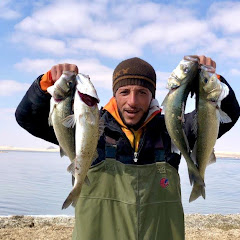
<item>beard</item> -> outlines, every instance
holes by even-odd
[[[124,118],[122,113],[118,107],[118,109],[119,115],[124,124],[130,129],[131,128],[135,130],[135,131],[139,129],[141,127],[145,120],[149,112],[149,108],[148,111],[144,113],[141,119],[135,124],[130,124],[126,123],[126,122]]]

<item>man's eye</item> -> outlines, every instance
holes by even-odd
[[[144,95],[147,94],[145,91],[140,91],[140,94]]]
[[[128,91],[126,90],[124,90],[119,93],[125,95],[128,94]]]

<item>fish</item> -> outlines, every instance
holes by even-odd
[[[93,85],[88,75],[78,74],[76,77],[77,82],[76,87],[74,98],[73,114],[69,116],[65,119],[64,124],[66,127],[71,128],[75,127],[75,152],[76,156],[74,162],[68,167],[68,171],[74,175],[75,179],[73,188],[64,202],[61,209],[65,209],[71,205],[75,207],[79,198],[81,191],[83,183],[87,177],[87,173],[90,167],[93,160],[97,155],[97,145],[99,138],[99,111],[98,107],[99,99],[96,90]]]
[[[191,152],[187,138],[183,127],[185,106],[187,98],[193,87],[195,79],[198,73],[199,61],[198,56],[185,56],[178,65],[173,71],[168,79],[168,87],[169,91],[162,104],[166,127],[171,139],[172,143],[172,152],[177,152],[178,154],[177,148],[184,157],[187,163],[190,183],[191,185],[195,182],[197,182],[201,185],[204,185],[204,181],[200,175],[196,165],[194,163],[190,155]]]
[[[199,75],[199,90],[197,95],[196,104],[196,114],[194,118],[193,128],[192,129],[196,136],[196,140],[191,156],[193,160],[198,167],[200,175],[204,181],[206,167],[210,164],[216,162],[216,158],[214,152],[214,148],[218,135],[220,122],[226,123],[231,122],[231,118],[227,114],[221,110],[221,101],[229,94],[229,90],[228,86],[220,81],[215,73],[209,72],[209,68],[206,66],[202,66]],[[190,195],[189,202],[196,200],[200,195],[205,199],[206,195],[205,190],[205,186],[197,184],[195,181]]]
[[[76,73],[68,71],[64,71],[58,80],[51,86],[47,88],[47,92],[52,96],[50,100],[50,109],[48,121],[50,126],[53,126],[54,131],[59,144],[61,157],[65,155],[69,158],[72,163],[76,157],[75,152],[75,128],[69,128],[65,127],[63,123],[68,116],[73,114],[73,99],[75,92],[77,80],[76,82]]]

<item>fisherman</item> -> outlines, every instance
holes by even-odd
[[[155,97],[156,87],[156,73],[152,66],[144,60],[137,57],[125,60],[118,64],[113,73],[113,80],[112,84],[113,96],[100,112],[101,119],[104,120],[104,131],[98,141],[98,158],[93,162],[88,174],[91,186],[84,184],[81,194],[75,209],[75,224],[73,232],[73,239],[96,240],[133,240],[137,239],[150,240],[154,239],[175,240],[181,240],[185,239],[184,226],[184,216],[181,197],[180,181],[178,171],[181,155],[171,152],[171,141],[165,126],[164,117]],[[72,71],[78,73],[78,67],[74,64],[59,64],[54,66],[45,74],[38,77],[31,86],[16,110],[16,118],[18,123],[33,135],[53,143],[58,144],[52,127],[48,126],[49,102],[51,97],[46,91],[61,75],[65,71]],[[228,114],[233,122],[219,125],[219,137],[231,129],[236,122],[240,114],[240,108],[232,89],[223,77],[219,75],[219,80],[225,83],[229,88],[229,94],[222,102],[221,109]],[[191,149],[196,141],[191,128],[193,113],[188,113],[185,118],[185,129]],[[199,56],[200,63],[216,69],[216,64],[210,57]]]

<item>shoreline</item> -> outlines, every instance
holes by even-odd
[[[43,152],[52,153],[56,153],[60,151],[59,148],[53,148],[47,149],[41,148],[43,149],[37,148],[28,148],[16,147],[4,146],[0,146],[0,153],[5,153],[9,151],[13,151],[30,152]],[[227,158],[240,159],[240,152],[231,152],[217,151],[215,152],[216,158]]]
[[[42,148],[28,148],[14,147],[4,146],[0,146],[0,153],[2,153],[12,151],[29,152],[42,152],[55,153],[60,151],[59,148],[52,148],[48,149]]]
[[[71,239],[74,222],[74,217],[72,216],[35,216],[23,216],[18,215],[14,216],[0,216],[0,239],[10,240],[15,239],[15,240],[26,239],[50,239],[54,240],[65,239]],[[185,214],[185,226],[186,240],[225,240],[240,239],[240,214],[228,214],[224,215],[218,214],[208,214],[204,215],[200,214]]]

